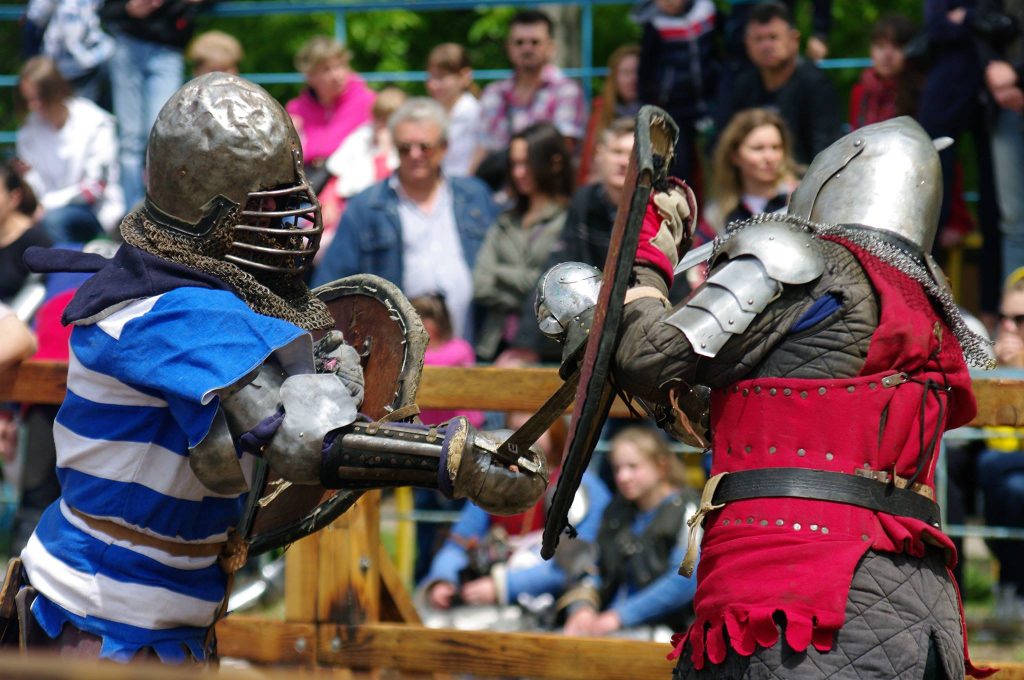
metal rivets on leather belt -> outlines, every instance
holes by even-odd
[[[940,509],[936,503],[915,492],[866,478],[847,474],[799,468],[769,468],[734,472],[724,475],[717,488],[713,500],[714,504],[758,498],[781,497],[828,501],[853,505],[898,516],[903,516],[921,520],[936,528],[941,528]]]

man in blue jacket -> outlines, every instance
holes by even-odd
[[[472,292],[472,269],[487,229],[497,216],[497,208],[487,187],[476,178],[446,178],[440,170],[447,143],[447,117],[442,107],[429,98],[412,98],[395,112],[388,123],[393,142],[399,154],[399,165],[394,175],[353,197],[346,209],[335,236],[313,278],[315,286],[358,272],[376,274],[397,284],[408,297],[439,293],[445,297],[456,335],[466,337]]]

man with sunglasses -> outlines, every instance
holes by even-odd
[[[514,74],[510,79],[493,82],[484,89],[481,98],[483,124],[475,165],[479,165],[486,156],[506,149],[513,134],[537,122],[552,122],[572,146],[584,135],[585,109],[581,88],[578,83],[568,78],[552,63],[555,56],[554,25],[550,17],[540,10],[524,10],[516,14],[510,21],[506,49]]]
[[[409,297],[443,294],[456,336],[467,338],[472,295],[472,270],[487,229],[496,220],[497,208],[487,187],[476,178],[447,178],[442,171],[442,163],[447,146],[447,116],[440,104],[429,98],[412,98],[397,110],[388,122],[393,142],[399,154],[399,164],[393,176],[351,198],[334,237],[314,275],[313,282],[317,285],[356,273],[371,273],[392,281]]]

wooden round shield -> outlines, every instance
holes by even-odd
[[[347,343],[355,347],[363,357],[365,396],[360,412],[374,419],[379,419],[400,408],[414,403],[428,338],[419,317],[397,286],[379,277],[371,275],[356,275],[325,284],[314,291],[327,305],[335,321],[335,329],[342,332]],[[326,526],[356,502],[362,492],[326,489],[318,485],[288,485],[264,464],[252,484],[260,493],[251,493],[247,510],[248,526],[239,527],[248,537],[250,556],[289,544]]]

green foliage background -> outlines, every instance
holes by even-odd
[[[507,64],[502,43],[507,22],[516,9],[514,4],[498,7],[491,5],[472,10],[428,11],[417,12],[407,9],[350,13],[346,15],[346,36],[356,71],[371,72],[422,70],[429,50],[438,43],[449,41],[466,44],[475,68],[505,68]],[[242,68],[247,73],[272,73],[293,71],[293,55],[310,36],[335,33],[335,15],[331,13],[304,13],[241,17],[218,17],[207,15],[199,19],[199,30],[216,28],[237,36],[247,53]],[[864,57],[867,52],[867,37],[870,26],[882,13],[896,11],[919,19],[921,0],[888,0],[884,2],[833,2],[833,26],[830,57]],[[640,30],[628,17],[631,2],[618,5],[602,5],[594,7],[594,65],[603,65],[616,46],[639,39]],[[20,64],[20,25],[15,21],[0,22],[0,40],[7,48],[0,51],[0,73],[16,74]],[[0,129],[13,130],[17,124],[13,115],[11,89],[0,97]],[[847,92],[857,76],[855,68],[831,72],[842,92]],[[288,84],[267,87],[275,96],[284,100],[296,95],[301,86]],[[804,29],[809,25],[810,3],[799,3],[797,20]],[[423,91],[421,83],[404,83],[408,90],[419,93]],[[729,1],[718,0],[721,10],[728,10]],[[599,78],[593,83],[595,92],[600,90],[601,82]]]
[[[506,68],[502,43],[508,18],[516,11],[514,5],[465,10],[415,12],[407,9],[372,12],[354,12],[346,16],[348,46],[352,50],[354,68],[366,72],[423,70],[427,53],[436,44],[449,41],[466,44],[475,68]],[[292,56],[307,38],[316,34],[334,34],[334,15],[326,13],[317,14],[232,18],[205,17],[200,20],[200,29],[217,28],[233,34],[242,41],[247,55],[242,69],[247,72],[279,72],[292,70]],[[830,57],[863,57],[867,55],[867,38],[872,24],[884,13],[899,12],[920,20],[921,0],[888,0],[884,2],[833,2],[833,28],[830,40]],[[604,65],[613,50],[622,44],[640,39],[640,30],[628,17],[631,2],[620,5],[602,5],[594,7],[594,65]],[[846,92],[858,76],[855,68],[831,71],[842,92]],[[810,3],[798,3],[797,21],[807,35],[810,23]],[[272,86],[275,95],[284,98],[294,96],[299,86]],[[719,0],[721,11],[728,11],[729,1]],[[422,85],[409,83],[410,90],[422,92]],[[599,80],[594,83],[596,92],[600,85]]]

